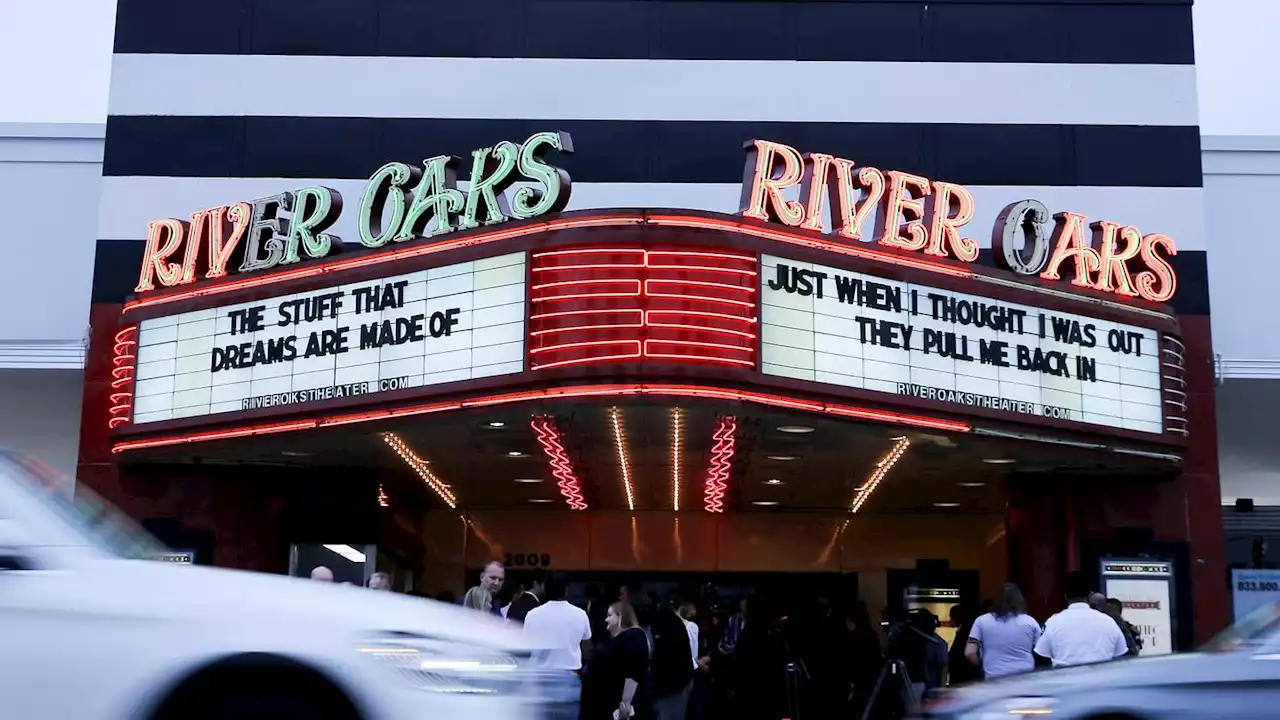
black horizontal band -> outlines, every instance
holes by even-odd
[[[132,294],[137,281],[145,242],[136,240],[98,240],[96,246],[92,298],[93,303],[121,303]],[[1170,304],[1179,315],[1209,315],[1209,299],[1206,256],[1205,251],[1183,251],[1169,259],[1178,275],[1179,287]],[[990,249],[982,249],[977,263],[995,268],[994,256]]]
[[[983,185],[1199,187],[1202,183],[1198,127],[1154,126],[964,125],[952,124],[645,121],[565,121],[263,117],[112,116],[107,121],[104,174],[110,176],[365,178],[387,161],[417,162],[432,155],[451,153],[467,159],[471,151],[504,140],[519,141],[542,129],[570,131],[577,153],[556,159],[579,182],[732,183],[741,181],[744,158],[741,142],[757,137],[790,144],[805,152],[824,152],[883,169],[914,172],[938,180]]]
[[[1039,2],[936,0],[929,1],[745,0],[465,0],[118,0],[115,45],[117,53],[244,54],[342,56],[626,58],[742,60],[1194,64],[1191,0],[1043,0]]]

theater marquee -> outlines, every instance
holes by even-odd
[[[1163,433],[1159,338],[1154,330],[917,284],[765,255],[762,261],[761,290],[762,372],[770,374],[984,408],[1153,433]]]
[[[217,413],[292,405],[517,372],[524,368],[525,254],[515,253],[491,258],[296,294],[148,319],[139,324],[133,419],[134,424]]]
[[[134,299],[126,303],[114,344],[108,427],[146,434],[208,422],[220,424],[414,402],[425,396],[500,391],[503,399],[560,387],[561,380],[584,384],[573,392],[592,393],[595,385],[626,381],[645,392],[686,392],[685,386],[648,384],[655,378],[699,377],[704,397],[746,398],[849,417],[901,422],[897,408],[1015,422],[1181,443],[1187,434],[1183,348],[1166,302],[1176,290],[1172,239],[1129,226],[1021,200],[1006,205],[991,233],[996,269],[981,267],[978,242],[966,234],[974,200],[964,187],[759,140],[748,142],[740,216],[685,210],[600,210],[565,214],[571,178],[544,156],[574,150],[568,134],[552,131],[475,150],[467,190],[457,188],[456,158],[440,154],[415,165],[391,161],[372,174],[358,200],[355,241],[345,244],[330,232],[344,207],[340,194],[322,187],[303,188],[150,223]],[[924,427],[971,428],[969,421],[917,416],[910,421]],[[269,431],[315,425],[315,420],[291,420]]]

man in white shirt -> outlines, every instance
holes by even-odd
[[[591,640],[590,623],[586,612],[566,601],[566,586],[563,578],[554,575],[547,577],[544,587],[546,602],[528,611],[524,619],[524,633],[545,650],[543,661],[549,667],[578,671],[582,668],[583,650]]]
[[[1068,577],[1066,591],[1068,607],[1050,618],[1034,649],[1037,655],[1050,659],[1055,667],[1087,664],[1109,661],[1127,654],[1128,648],[1123,635],[1112,618],[1090,607],[1088,601],[1090,591],[1087,580],[1077,570]]]
[[[689,639],[694,670],[698,669],[700,663],[699,650],[699,629],[697,624],[692,621],[696,614],[696,607],[692,602],[684,601],[679,606],[677,612],[681,618],[685,626]]]

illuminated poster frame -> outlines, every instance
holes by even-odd
[[[1174,565],[1172,561],[1121,557],[1102,557],[1100,561],[1101,592],[1108,597],[1115,597],[1124,604],[1123,618],[1141,629],[1144,642],[1141,657],[1174,653],[1178,636]]]

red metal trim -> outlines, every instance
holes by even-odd
[[[860,407],[708,385],[654,384],[636,383],[568,386],[492,395],[391,409],[331,416],[319,418],[120,442],[112,445],[112,453],[224,439],[315,429],[381,420],[388,420],[472,408],[533,401],[567,400],[597,397],[682,397],[752,403],[864,421],[892,423],[953,432],[969,432],[973,427],[967,423]]]

